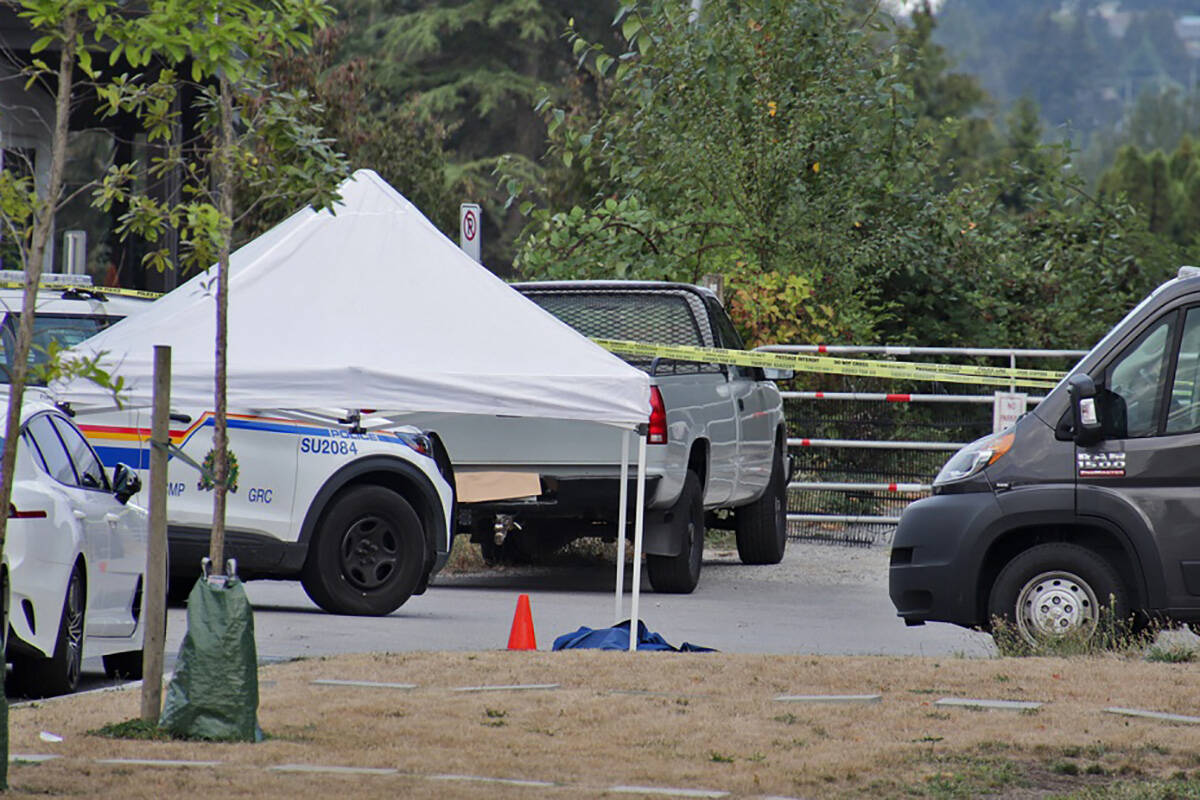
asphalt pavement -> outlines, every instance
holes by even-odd
[[[896,616],[886,591],[886,547],[856,548],[791,544],[782,565],[743,566],[731,552],[706,555],[700,586],[690,595],[654,594],[643,573],[639,616],[649,627],[675,646],[688,642],[735,653],[947,656],[986,657],[994,654],[989,636],[941,623],[909,628]],[[615,602],[615,565],[593,561],[539,567],[507,568],[476,573],[437,576],[428,590],[386,617],[349,617],[326,614],[311,602],[297,581],[253,581],[246,584],[254,615],[259,660],[266,662],[356,652],[438,650],[466,651],[505,649],[519,594],[529,594],[538,649],[550,649],[555,637],[583,627],[600,628],[630,617],[630,575],[619,614]],[[169,610],[166,655],[167,670],[173,666],[186,627],[185,608]],[[84,689],[107,686],[99,659],[85,660]]]
[[[886,548],[817,547],[791,547],[783,565],[768,567],[742,565],[731,552],[706,559],[699,588],[690,595],[655,594],[643,574],[639,617],[674,645],[687,641],[729,652],[985,656],[991,654],[990,636],[939,623],[909,629],[895,614],[886,589]],[[519,594],[529,594],[539,649],[550,649],[554,638],[582,627],[605,627],[630,616],[631,593],[627,588],[619,615],[615,603],[615,565],[597,562],[514,569],[459,575],[439,575],[424,595],[414,597],[390,616],[379,618],[338,617],[321,612],[294,582],[256,581],[246,585],[254,610],[259,657],[277,659],[363,651],[486,650],[506,647]],[[174,653],[183,634],[182,610],[172,610],[167,649]],[[844,557],[855,559],[846,569],[834,568]]]

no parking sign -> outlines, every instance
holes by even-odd
[[[469,203],[461,203],[460,208],[460,247],[474,260],[481,263],[481,249],[482,229],[481,210],[479,204]]]

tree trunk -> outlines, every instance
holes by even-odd
[[[229,263],[230,258],[234,204],[233,170],[231,162],[233,143],[233,115],[231,87],[226,77],[222,75],[219,80],[220,129],[214,162],[214,175],[218,200],[218,208],[225,226],[219,247],[217,287],[215,373],[214,465],[214,503],[210,555],[214,574],[224,574],[224,531],[229,469],[226,394],[227,372],[227,327]]]
[[[28,372],[28,355],[31,349],[37,290],[62,188],[65,164],[72,83],[76,46],[76,17],[69,13],[64,21],[62,50],[60,54],[54,124],[52,134],[49,178],[42,197],[34,203],[34,225],[29,249],[25,253],[25,281],[20,319],[9,378],[9,403],[6,418],[3,451],[0,457],[0,509],[7,509],[11,501],[12,483],[17,451],[23,393]],[[6,699],[0,696],[0,712],[2,716],[3,750],[0,754],[0,790],[8,789],[8,716]],[[3,552],[8,514],[0,515],[0,557]],[[7,617],[2,623],[7,626]]]

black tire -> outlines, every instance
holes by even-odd
[[[735,516],[736,541],[739,556],[742,564],[776,564],[783,560],[787,542],[787,495],[786,472],[782,450],[776,446],[772,461],[772,469],[767,488],[762,496],[748,505],[736,509]]]
[[[1088,639],[1103,619],[1108,618],[1122,625],[1130,619],[1130,595],[1113,566],[1096,552],[1080,546],[1064,543],[1047,543],[1030,548],[1012,559],[999,574],[989,596],[989,619],[998,619],[1008,622],[1025,643],[1032,645],[1070,634]]]
[[[682,492],[676,503],[668,514],[669,523],[674,525],[683,542],[681,552],[674,556],[646,555],[647,572],[651,586],[658,593],[691,593],[698,585],[702,564],[705,529],[702,488],[699,479],[693,471],[689,470],[686,475]]]
[[[16,658],[13,663],[13,684],[18,693],[28,697],[44,697],[72,693],[78,688],[82,667],[82,658],[86,604],[86,590],[82,574],[77,567],[72,573],[68,583],[53,656],[49,658]]]
[[[143,650],[117,653],[103,656],[102,660],[106,675],[109,679],[140,680],[143,676]]]
[[[389,614],[406,602],[419,585],[424,564],[425,539],[420,519],[406,500],[397,493],[384,487],[370,485],[350,488],[336,498],[325,512],[310,544],[301,579],[306,593],[318,606],[331,613],[352,615],[377,616]]]

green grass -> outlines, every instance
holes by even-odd
[[[1192,646],[1180,643],[1173,643],[1165,645],[1152,645],[1146,653],[1146,660],[1151,662],[1174,663],[1190,663],[1196,661],[1198,657],[1197,650]]]
[[[1058,800],[1200,800],[1200,779],[1194,778],[1175,778],[1146,781],[1121,781],[1083,788],[1064,794],[1053,795]]]
[[[1033,644],[1024,639],[1013,622],[997,617],[992,618],[992,634],[995,645],[1000,655],[1008,657],[1068,657],[1118,653],[1133,656],[1141,656],[1160,629],[1155,623],[1141,627],[1133,617],[1116,620],[1109,605],[1101,609],[1099,621],[1093,630],[1074,630],[1059,636],[1042,638]]]
[[[1009,790],[1029,786],[1023,766],[1008,759],[951,755],[947,756],[939,755],[930,760],[933,765],[941,767],[940,771],[927,777],[923,784],[908,787],[908,794],[934,798],[938,800],[953,800],[975,798],[984,795],[1003,794]]]
[[[137,718],[125,721],[107,724],[98,729],[88,731],[89,734],[106,738],[117,739],[168,741],[175,738],[170,732],[158,726],[157,722]]]

